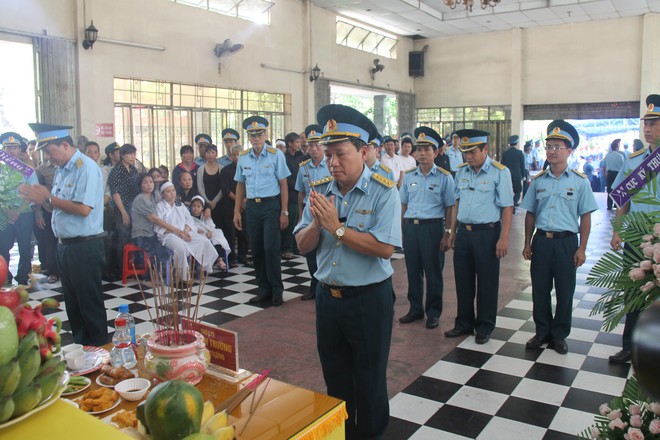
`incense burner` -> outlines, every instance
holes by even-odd
[[[204,336],[198,332],[187,330],[178,331],[172,330],[162,330],[156,332],[147,339],[147,349],[144,360],[145,370],[155,382],[162,382],[176,379],[195,385],[201,381],[210,360],[210,355],[204,344]]]

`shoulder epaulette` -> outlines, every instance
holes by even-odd
[[[327,183],[332,181],[335,179],[331,176],[328,176],[313,182],[310,184],[312,187]]]
[[[379,174],[375,173],[374,172],[371,176],[372,178],[384,186],[388,188],[392,188],[392,187],[396,186],[397,183]]]
[[[299,167],[303,167],[311,161],[311,159],[308,159],[299,163]]]
[[[414,167],[413,167],[405,171],[405,173],[409,173],[414,171],[417,170],[418,167],[416,166]]]
[[[587,175],[582,172],[580,172],[580,171],[576,169],[572,169],[573,172],[579,176],[586,179],[587,177]]]
[[[385,172],[390,173],[391,171],[391,169],[383,164],[381,163],[379,163],[379,167],[385,171]]]
[[[276,154],[278,150],[276,148],[272,147],[268,146],[270,147],[267,147],[266,149],[269,153]]]
[[[501,170],[505,169],[507,167],[501,163],[497,161],[493,160],[492,163],[493,166]]]
[[[533,180],[543,175],[548,172],[546,171],[549,169],[546,169],[536,175],[531,179]]]
[[[468,164],[469,163],[465,162],[463,163],[459,165],[458,164],[458,168],[464,167],[468,165]]]
[[[239,153],[239,156],[241,156],[249,153],[250,150],[248,149],[246,150],[245,150]]]
[[[79,158],[78,160],[77,158],[76,165],[79,169],[80,168],[82,167],[84,163],[82,159],[83,158]]]
[[[629,155],[629,158],[632,158],[643,154],[647,152],[647,148],[645,147],[640,150]]]
[[[450,175],[452,174],[448,171],[441,167],[437,167],[440,172],[446,175]]]

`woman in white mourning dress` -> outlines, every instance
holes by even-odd
[[[159,226],[155,227],[156,232],[163,245],[171,249],[174,253],[174,265],[180,278],[187,281],[189,271],[188,256],[192,255],[195,260],[202,265],[204,270],[208,273],[212,272],[213,265],[218,258],[218,254],[210,240],[203,235],[197,233],[193,219],[187,207],[179,202],[175,204],[176,192],[174,185],[170,182],[164,182],[160,189],[163,199],[157,204],[157,216],[177,229],[176,233],[171,232]]]

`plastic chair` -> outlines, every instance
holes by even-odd
[[[149,272],[148,264],[149,256],[145,250],[137,246],[130,243],[128,243],[124,247],[123,256],[122,283],[125,285],[129,276],[135,276],[135,274],[139,275],[143,275]],[[131,253],[135,252],[143,252],[143,264],[134,268],[132,263],[134,259],[131,259]]]

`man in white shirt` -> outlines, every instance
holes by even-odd
[[[383,146],[385,150],[385,154],[381,157],[381,163],[391,169],[393,173],[394,179],[398,184],[402,179],[402,173],[406,171],[405,164],[400,156],[397,155],[395,150],[396,146],[394,139],[387,135],[383,140]]]

